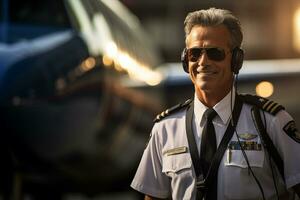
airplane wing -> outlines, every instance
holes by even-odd
[[[40,30],[42,34],[36,35],[37,28],[31,25],[19,27],[12,22],[6,22],[7,38],[0,43],[0,109],[1,155],[4,163],[0,169],[0,184],[5,188],[4,193],[8,193],[15,189],[10,186],[22,183],[22,189],[16,191],[34,195],[51,196],[56,200],[61,193],[76,192],[87,194],[97,194],[105,192],[127,189],[148,138],[151,129],[152,121],[156,114],[162,110],[162,100],[160,92],[154,85],[158,85],[163,77],[154,69],[159,61],[159,57],[135,18],[118,1],[74,0],[56,2],[50,1],[34,2],[34,6],[25,2],[10,1],[11,6],[17,5],[16,9],[13,14],[24,10],[32,15],[27,20],[41,16],[45,12],[60,10],[67,13],[72,24],[63,30],[52,28],[50,32]],[[15,181],[12,177],[20,174],[20,179]],[[57,19],[53,13],[53,20]],[[22,30],[23,35],[17,31]]]

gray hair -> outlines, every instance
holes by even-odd
[[[230,33],[231,37],[231,43],[230,45],[232,49],[236,47],[240,47],[243,39],[243,34],[241,28],[240,21],[228,10],[212,8],[210,8],[210,9],[191,12],[186,16],[184,23],[185,36],[187,37],[190,33],[193,27],[197,25],[204,26],[212,26],[225,25]]]

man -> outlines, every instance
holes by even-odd
[[[193,100],[177,105],[158,116],[152,131],[151,136],[131,186],[138,191],[145,194],[145,200],[171,198],[175,200],[206,199],[267,199],[286,198],[295,192],[300,195],[300,154],[299,133],[291,116],[279,104],[254,96],[242,96],[235,93],[234,82],[234,77],[242,66],[243,52],[240,48],[243,37],[238,19],[226,10],[212,8],[189,13],[185,20],[186,46],[182,55],[183,69],[188,72],[195,89],[195,96]],[[263,133],[265,129],[273,145],[263,146],[266,142]],[[255,108],[259,108],[260,117],[252,118]],[[258,123],[262,116],[264,123]],[[283,163],[280,168],[280,162],[281,158]],[[211,117],[207,112],[213,113]]]

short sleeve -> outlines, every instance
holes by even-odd
[[[300,166],[299,162],[300,158],[300,143],[293,139],[287,132],[285,128],[289,123],[293,122],[293,118],[285,111],[280,111],[273,119],[271,123],[269,132],[271,137],[281,156],[284,163],[284,168],[285,180],[287,188],[288,189],[297,184],[300,183]]]
[[[158,126],[156,123],[153,128],[151,133],[151,137],[147,146],[144,152],[136,173],[131,185],[132,188],[140,192],[154,197],[161,198],[167,198],[170,193],[170,183],[169,179],[162,171],[162,154],[160,141],[159,136],[160,132],[158,130]]]

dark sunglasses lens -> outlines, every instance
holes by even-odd
[[[197,48],[191,48],[193,49],[188,49],[187,56],[188,54],[188,59],[189,61],[194,62],[198,61],[199,57],[201,56],[202,50],[203,49]]]
[[[188,60],[192,62],[196,62],[198,61],[200,56],[201,56],[203,51],[205,51],[207,55],[210,60],[219,61],[221,61],[225,59],[225,54],[224,50],[217,48],[190,48],[192,49],[188,49],[187,54],[188,56]]]
[[[217,48],[209,48],[205,50],[207,51],[206,52],[209,59],[216,61],[220,61],[224,60],[225,56],[225,54],[224,50]]]

